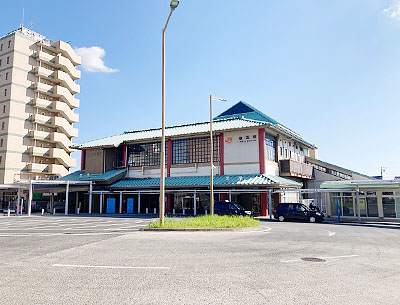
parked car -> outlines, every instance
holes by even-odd
[[[323,222],[324,214],[317,211],[312,210],[304,204],[298,203],[280,203],[274,211],[274,218],[282,222],[286,220],[295,220],[313,222],[311,223],[318,222]]]
[[[221,202],[216,202],[214,206],[214,213],[220,215],[234,215],[245,216],[249,216],[251,215],[251,211],[247,211],[239,204],[227,201],[219,201]]]

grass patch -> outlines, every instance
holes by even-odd
[[[202,216],[192,217],[176,219],[177,218],[165,218],[164,225],[165,226],[161,226],[159,221],[153,221],[148,224],[147,228],[230,228],[253,227],[259,225],[259,222],[260,221],[248,216],[241,217],[237,216],[228,216],[206,215]]]

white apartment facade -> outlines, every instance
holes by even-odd
[[[11,183],[21,179],[50,179],[64,176],[68,174],[70,168],[75,167],[76,161],[71,156],[72,138],[78,136],[78,129],[73,126],[80,119],[75,109],[79,107],[79,100],[74,96],[80,92],[80,87],[76,82],[82,74],[76,67],[81,64],[81,59],[67,42],[59,41],[50,41],[44,36],[26,28],[22,27],[0,38],[0,184]]]

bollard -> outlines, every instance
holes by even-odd
[[[185,209],[183,209],[183,216],[185,216]]]
[[[77,208],[77,213],[79,216],[80,209],[81,208]]]
[[[155,207],[154,210],[154,214],[157,214],[156,209]]]
[[[44,213],[44,209],[43,208],[41,214],[43,217]]]
[[[148,208],[146,208],[146,214],[148,214]]]
[[[10,217],[10,209],[8,209],[8,217]]]
[[[57,209],[53,208],[53,217],[56,213],[56,210]]]
[[[175,209],[173,209],[173,213],[171,214],[175,215]]]
[[[205,210],[205,215],[207,215],[207,210]]]

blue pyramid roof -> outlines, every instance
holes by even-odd
[[[278,124],[280,123],[266,115],[257,109],[243,101],[241,101],[236,104],[213,119],[219,120],[217,119],[236,118],[241,118],[243,117],[251,120],[255,120],[269,123],[274,124]]]

